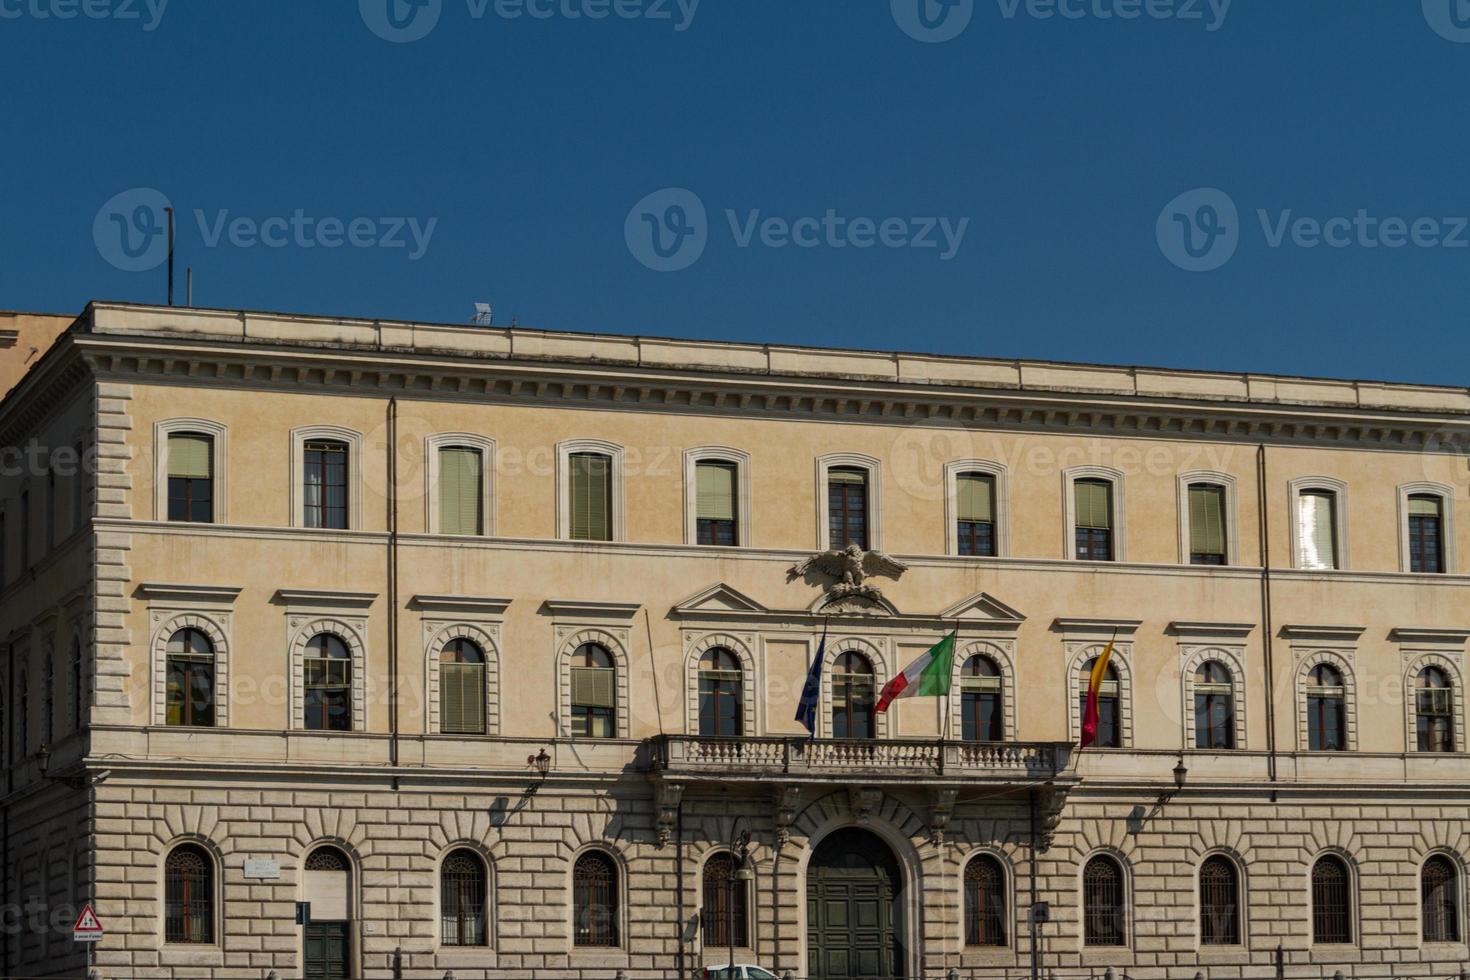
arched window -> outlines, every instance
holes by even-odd
[[[1089,946],[1125,946],[1125,916],[1123,871],[1116,862],[1109,857],[1097,856],[1087,862],[1083,875],[1084,943]]]
[[[1233,680],[1229,670],[1220,661],[1208,661],[1197,668],[1194,680],[1194,703],[1196,738],[1196,747],[1200,749],[1231,749],[1235,747],[1235,727],[1233,699]]]
[[[601,644],[587,643],[578,647],[571,659],[571,732],[574,737],[615,738],[617,734],[616,715],[616,668],[612,655]]]
[[[735,946],[746,947],[750,946],[748,934],[749,883],[737,878],[738,860],[728,851],[711,856],[705,865],[703,875],[703,905],[701,916],[703,927],[703,943],[706,948]]]
[[[1351,880],[1346,866],[1340,858],[1329,855],[1318,859],[1312,870],[1312,894],[1313,942],[1320,944],[1345,944],[1353,941],[1352,923]]]
[[[177,847],[169,854],[165,864],[165,938],[168,943],[193,944],[211,944],[214,940],[214,921],[213,862],[207,852],[197,845],[185,844]]]
[[[1231,861],[1221,856],[1207,858],[1201,867],[1199,876],[1200,900],[1200,930],[1201,944],[1210,946],[1235,945],[1240,944],[1239,883],[1237,869]]]
[[[166,723],[171,726],[213,727],[215,715],[215,651],[209,638],[201,631],[190,628],[175,632],[166,646]]]
[[[1005,876],[999,861],[988,855],[977,855],[967,863],[964,873],[965,944],[971,947],[1004,947],[1007,943]]]
[[[1427,942],[1458,942],[1460,937],[1458,890],[1458,876],[1455,864],[1443,855],[1432,855],[1423,867],[1421,878],[1421,900],[1423,940]]]
[[[1120,678],[1115,666],[1109,664],[1099,690],[1098,705],[1099,712],[1095,746],[1116,748],[1121,747]],[[1098,658],[1094,658],[1081,665],[1080,708],[1079,719],[1085,719],[1087,711],[1087,690]]]
[[[484,863],[478,855],[467,849],[460,849],[448,854],[441,868],[441,943],[446,946],[483,946],[487,944],[486,915],[487,885],[487,871]]]
[[[715,648],[704,653],[700,660],[698,676],[699,694],[699,728],[701,736],[737,737],[742,734],[742,674],[740,662],[730,650]]]
[[[462,638],[449,641],[440,652],[440,729],[442,734],[484,734],[486,711],[486,669],[484,652],[472,641]]]
[[[618,870],[611,856],[595,851],[590,851],[581,855],[574,866],[573,887],[574,940],[577,947],[615,947],[619,946],[618,929]]]
[[[1314,666],[1306,677],[1308,724],[1308,749],[1314,751],[1341,751],[1346,749],[1345,703],[1346,691],[1343,676],[1335,667],[1325,663]]]
[[[1416,679],[1415,697],[1418,750],[1422,752],[1452,752],[1456,749],[1453,717],[1453,688],[1447,675],[1441,668],[1430,666],[1421,670]]]
[[[352,676],[350,652],[345,642],[335,635],[324,633],[316,636],[308,643],[304,659],[305,709],[304,727],[308,730],[347,732],[352,730]]]
[[[962,738],[966,741],[997,742],[1004,740],[1004,728],[1002,678],[1000,670],[994,661],[982,655],[976,655],[967,659],[961,669],[960,683],[961,691]]]
[[[840,739],[869,739],[875,737],[874,720],[874,674],[872,664],[863,654],[849,651],[839,655],[834,663],[832,675],[832,737]]]

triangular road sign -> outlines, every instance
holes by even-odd
[[[92,906],[89,902],[82,909],[73,928],[73,940],[77,942],[93,942],[101,940],[104,932],[103,927],[96,915]]]

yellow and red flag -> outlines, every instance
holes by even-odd
[[[1107,674],[1108,665],[1113,651],[1114,641],[1110,640],[1101,655],[1096,659],[1090,676],[1082,725],[1079,749],[1084,749],[1096,741],[1099,719],[1099,698],[1101,687]]]

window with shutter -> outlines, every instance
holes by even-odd
[[[479,450],[460,447],[449,447],[439,450],[439,533],[448,535],[477,536],[484,533],[483,507],[484,491],[483,457]]]
[[[959,554],[965,556],[995,556],[995,482],[993,476],[977,473],[964,473],[956,477],[957,541]]]
[[[828,495],[829,547],[835,550],[845,549],[851,543],[865,550],[869,549],[868,474],[864,469],[842,467],[828,469]]]
[[[573,654],[570,671],[571,701],[571,733],[578,737],[613,738],[617,736],[616,715],[616,701],[617,683],[616,670],[611,654],[598,644],[588,643],[581,646]]]
[[[1113,525],[1112,498],[1112,484],[1105,480],[1076,480],[1073,485],[1074,499],[1074,521],[1076,544],[1076,558],[1080,560],[1111,561],[1113,556],[1112,529]]]
[[[440,731],[444,734],[485,734],[486,663],[483,651],[472,641],[460,638],[446,644],[440,655]]]
[[[1336,536],[1336,493],[1324,490],[1306,490],[1299,495],[1298,522],[1298,537],[1301,554],[1301,564],[1303,568],[1325,570],[1338,568]]]
[[[1408,523],[1410,571],[1421,573],[1441,573],[1445,572],[1443,536],[1443,502],[1440,497],[1429,495],[1414,495],[1408,499]]]
[[[739,544],[737,513],[737,485],[738,469],[736,464],[717,461],[703,461],[696,465],[696,497],[697,543],[703,545],[715,545],[734,546]]]
[[[213,461],[213,441],[210,436],[194,433],[174,433],[168,436],[168,519],[173,522],[210,523],[213,519],[213,488],[212,483]]]
[[[570,536],[572,540],[612,541],[612,510],[611,487],[612,461],[607,455],[578,453],[570,455]]]
[[[1197,484],[1189,486],[1188,497],[1190,532],[1190,562],[1197,565],[1225,565],[1226,560],[1225,492],[1223,487],[1206,484]]]

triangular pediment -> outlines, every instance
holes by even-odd
[[[1026,618],[1023,614],[985,592],[980,592],[950,607],[939,614],[939,618],[946,620],[957,620],[966,624],[990,626],[996,628],[1017,628]]]
[[[680,602],[673,607],[673,613],[680,615],[703,614],[728,614],[732,613],[753,614],[766,613],[770,611],[763,605],[724,583],[718,583]]]

